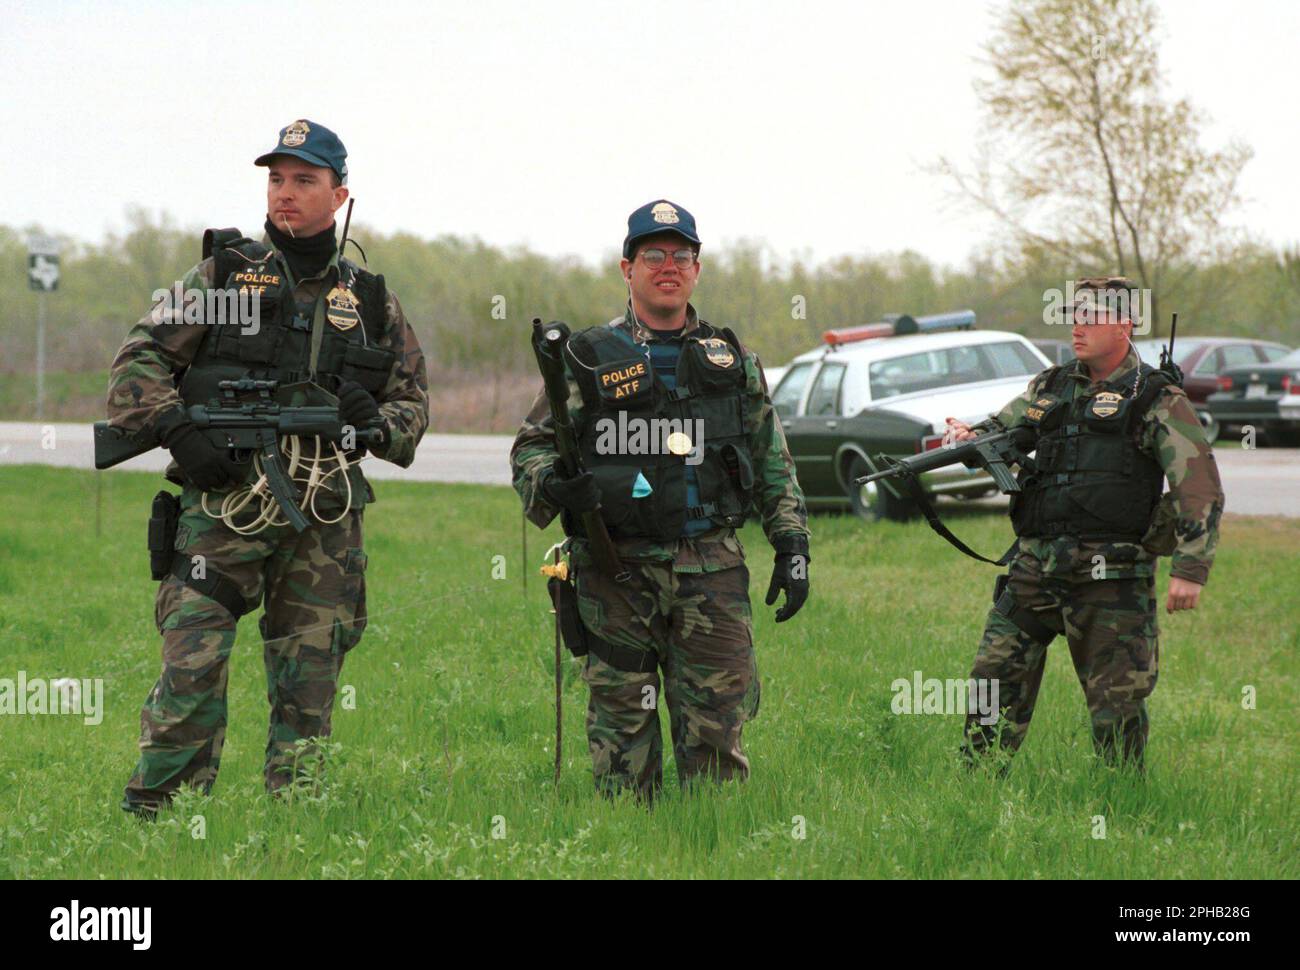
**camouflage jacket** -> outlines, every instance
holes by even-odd
[[[760,359],[750,350],[742,348],[747,381],[745,418],[755,479],[754,503],[766,536],[775,545],[782,536],[809,536],[806,505],[780,422],[775,417]],[[557,459],[550,406],[543,390],[537,395],[516,436],[510,454],[513,483],[524,504],[526,516],[540,528],[545,528],[560,511],[546,499],[539,488],[540,477]],[[710,572],[738,565],[744,561],[743,549],[733,529],[718,527],[696,536],[665,543],[647,539],[624,539],[617,542],[620,556],[628,560],[671,561],[675,572]],[[638,343],[644,344],[654,332],[632,317],[630,306],[619,325]],[[570,413],[577,423],[582,407],[578,386],[565,366],[570,388]],[[688,305],[684,335],[700,326],[695,309]],[[582,558],[585,544],[575,543],[575,552]]]
[[[177,379],[193,359],[211,327],[183,324],[173,300],[162,299],[130,330],[111,367],[107,398],[108,423],[141,440],[156,439],[154,428],[160,414],[182,405]],[[406,319],[396,296],[389,290],[386,305],[386,327],[377,345],[395,351],[394,363],[385,387],[376,397],[389,432],[390,441],[378,456],[405,468],[410,465],[428,423],[428,399],[425,360],[416,335]],[[314,326],[325,326],[319,299],[337,276],[339,256],[336,252],[323,273],[298,282],[293,291],[295,303],[317,307]],[[181,281],[181,288],[206,291],[213,288],[213,259],[207,258],[192,268]],[[361,496],[373,497],[361,474],[361,464],[350,471]],[[168,466],[167,477],[179,483],[182,479],[175,461]],[[283,266],[283,259],[277,252],[276,258]]]
[[[1206,582],[1218,542],[1219,520],[1224,507],[1224,495],[1212,448],[1183,389],[1169,386],[1146,412],[1139,434],[1139,448],[1156,459],[1167,478],[1174,514],[1173,527],[1177,545],[1172,555],[1171,575],[1202,584]],[[1104,579],[1153,575],[1156,557],[1137,543],[1084,541],[1067,536],[1051,538],[1020,539],[1020,553],[1038,559],[1045,573],[1057,575],[1093,574],[1104,563]],[[987,420],[972,427],[977,431],[1002,430],[1019,423],[1039,391],[1047,371],[1032,378],[1026,391]],[[1092,397],[1100,387],[1089,379],[1081,364],[1065,364],[1076,383],[1075,398]],[[1115,384],[1131,379],[1141,360],[1133,349],[1108,379]]]

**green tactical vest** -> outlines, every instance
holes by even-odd
[[[576,433],[584,467],[592,472],[601,491],[602,515],[613,537],[669,541],[682,537],[688,520],[707,519],[715,526],[740,527],[751,509],[754,478],[745,421],[746,379],[741,346],[729,329],[719,330],[700,320],[699,328],[684,338],[676,372],[677,387],[670,391],[654,374],[648,352],[616,324],[593,327],[571,337],[569,367],[579,387],[583,406]],[[695,466],[701,505],[688,508],[685,471],[688,455],[672,453],[665,445],[668,432],[681,430],[701,460]],[[568,534],[582,535],[581,523],[567,514],[564,523]]]
[[[313,304],[296,302],[283,265],[266,245],[241,236],[237,229],[209,230],[204,235],[203,256],[214,260],[214,288],[240,292],[251,291],[258,315],[256,333],[233,322],[210,326],[193,360],[180,380],[179,391],[185,405],[206,404],[219,397],[219,381],[246,378],[280,381],[282,385],[310,379],[333,392],[340,380],[355,380],[376,397],[385,386],[393,361],[393,351],[376,346],[386,327],[386,288],[383,276],[372,274],[341,258],[338,278],[333,287],[321,297],[326,303],[316,367],[312,367]]]
[[[1134,399],[1131,381],[1124,386],[1104,383],[1093,398],[1074,396],[1074,384],[1066,367],[1059,367],[1043,382],[1041,395],[1031,408],[1025,422],[1032,426],[1059,402],[1062,416],[1039,436],[1032,471],[1022,469],[1019,478],[1023,491],[1012,496],[1011,517],[1018,537],[1050,537],[1062,535],[1101,541],[1140,541],[1148,529],[1163,489],[1164,473],[1157,460],[1138,448],[1142,419],[1171,379],[1164,373],[1143,363],[1140,367],[1141,390]]]

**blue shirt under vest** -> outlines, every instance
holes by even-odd
[[[676,371],[682,348],[681,329],[657,334],[647,343],[652,367],[655,374],[668,390],[675,390],[677,386]],[[685,468],[685,483],[688,508],[701,505],[699,488],[695,465],[687,464]],[[694,536],[707,531],[713,527],[709,518],[687,519],[684,531],[685,536]]]

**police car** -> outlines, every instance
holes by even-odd
[[[854,480],[870,472],[870,460],[880,453],[902,457],[940,446],[946,416],[971,423],[983,420],[1026,389],[1029,379],[1052,364],[1027,338],[1008,332],[975,330],[972,310],[917,318],[904,314],[879,323],[825,332],[822,346],[793,359],[770,395],[785,432],[809,506],[848,507],[864,518],[907,519],[916,514],[915,504],[886,485],[853,486]],[[960,464],[923,475],[920,482],[931,496],[978,497],[995,491],[991,478],[981,470],[969,470]]]

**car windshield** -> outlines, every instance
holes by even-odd
[[[1142,361],[1153,366],[1158,366],[1160,362],[1160,355],[1166,341],[1156,340],[1142,340],[1132,342]],[[1184,365],[1191,354],[1207,342],[1203,339],[1191,338],[1178,338],[1175,343],[1175,362],[1180,366]]]
[[[990,359],[973,345],[916,353],[870,363],[869,380],[872,401],[955,385],[996,379],[1000,376]]]
[[[1271,362],[1268,366],[1300,367],[1300,349],[1297,349],[1282,357]]]

